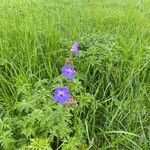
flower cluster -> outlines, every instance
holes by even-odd
[[[54,91],[54,95],[53,97],[55,101],[63,105],[67,103],[70,106],[75,106],[77,102],[72,98],[68,88],[66,87],[57,87],[57,89],[56,87]],[[71,66],[73,62],[69,59],[66,59],[65,62],[66,64],[62,67],[61,72],[63,77],[67,79],[72,81],[74,79],[76,72],[72,66]],[[75,56],[78,56],[78,44],[79,43],[75,42],[74,43],[70,50]]]

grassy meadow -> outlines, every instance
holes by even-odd
[[[150,0],[43,0],[0,0],[0,150],[150,150]],[[68,86],[72,96],[77,102],[76,108],[68,105],[61,105],[55,102],[53,98],[53,92],[56,87]],[[70,58],[76,71],[75,79],[71,82],[63,78],[61,74],[61,69],[65,62],[65,58]],[[75,57],[69,51],[74,41],[77,41],[79,46],[79,56]]]

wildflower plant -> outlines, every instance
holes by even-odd
[[[84,135],[80,134],[84,132],[79,130],[81,130],[77,120],[78,111],[83,107],[87,105],[90,99],[93,99],[88,95],[85,91],[85,95],[80,96],[80,93],[84,92],[81,84],[80,81],[79,82],[77,78],[76,80],[76,72],[73,67],[73,63],[74,57],[69,57],[71,58],[65,58],[65,65],[62,67],[61,72],[63,78],[59,78],[59,82],[57,82],[56,86],[54,89],[54,94],[53,98],[57,103],[62,105],[62,109],[63,108],[71,114],[72,114],[73,120],[72,124],[71,122],[72,128],[72,133],[74,133],[74,137],[69,137],[76,139],[76,141],[80,141],[80,140],[84,141],[83,136]],[[74,53],[76,59],[79,53],[78,47],[78,43],[76,42],[75,41],[70,51]],[[78,143],[76,148],[78,149],[82,144],[80,142]],[[84,96],[87,97],[89,96],[89,97],[90,98],[85,101]],[[70,144],[71,143],[68,143],[68,147]],[[66,143],[65,145],[67,146]],[[63,149],[64,145],[62,148]],[[85,102],[83,102],[84,100]]]

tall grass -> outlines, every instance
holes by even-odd
[[[60,0],[1,0],[0,5],[0,113],[1,118],[7,114],[12,115],[16,103],[20,101],[20,97],[18,96],[18,92],[28,89],[29,85],[33,86],[38,80],[45,79],[52,80],[60,74],[60,69],[67,54],[69,48],[74,40],[77,40],[79,44],[80,55],[76,62],[79,65],[75,67],[78,70],[79,78],[83,86],[94,98],[89,106],[78,111],[77,118],[78,123],[82,122],[85,129],[85,136],[87,147],[94,150],[114,149],[149,150],[150,148],[150,70],[150,2],[147,0],[143,1],[133,0],[122,1],[118,0],[109,1],[105,0]],[[10,145],[8,149],[13,149]]]

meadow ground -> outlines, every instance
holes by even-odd
[[[1,0],[0,3],[0,150],[60,150],[85,150],[89,149],[94,150],[150,150],[150,8],[150,0],[128,0],[124,1],[120,0]],[[75,108],[67,105],[61,105],[55,102],[53,98],[53,90],[59,86],[67,86],[78,104]],[[64,64],[64,59],[70,57],[73,61],[73,66],[77,73],[73,82],[68,81],[61,76],[61,68]],[[68,51],[75,40],[79,45],[79,56],[75,57]]]

